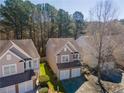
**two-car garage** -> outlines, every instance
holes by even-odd
[[[68,69],[60,70],[60,80],[69,79],[70,78],[79,77],[80,75],[80,68],[74,68],[72,69]]]

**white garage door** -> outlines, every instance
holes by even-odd
[[[76,69],[72,69],[71,72],[71,77],[74,78],[72,77],[76,77],[80,76],[80,68],[74,68]]]
[[[31,80],[29,81],[27,81],[19,84],[19,93],[23,93],[33,90],[33,81]]]
[[[11,85],[13,86],[9,86],[4,88],[0,88],[0,93],[16,93],[15,86],[16,85]]]
[[[25,93],[26,89],[25,91],[25,82],[17,84],[19,85],[19,93]]]
[[[33,89],[33,81],[31,80],[29,81],[27,81],[26,84],[26,91],[34,90]]]
[[[60,73],[60,80],[69,79],[70,75],[70,70],[61,70]]]

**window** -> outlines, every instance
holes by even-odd
[[[3,75],[6,76],[11,75],[16,73],[16,64],[13,64],[9,65],[4,65],[3,68]]]
[[[6,56],[8,61],[11,60],[11,55],[9,54]]]
[[[69,55],[62,55],[61,58],[61,63],[65,63],[69,62]]]
[[[31,62],[33,61],[26,61],[24,64],[24,68],[27,70],[31,69]]]
[[[74,54],[73,55],[73,59],[75,60],[79,60],[79,55],[80,54],[76,53]]]

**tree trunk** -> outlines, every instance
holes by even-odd
[[[32,28],[30,24],[29,29],[29,38],[32,39]]]
[[[99,85],[101,88],[101,92],[104,93],[108,93],[107,90],[106,90],[101,82],[101,59],[102,51],[102,47],[103,39],[102,41],[103,37],[103,32],[101,32],[100,35],[99,49],[98,63],[98,81]],[[99,25],[99,27],[100,27],[100,26]]]

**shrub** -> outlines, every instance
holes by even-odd
[[[40,93],[48,93],[48,89],[49,88],[46,87],[42,88],[38,90],[39,92]]]
[[[47,82],[49,81],[49,77],[46,75],[42,75],[40,76],[39,77],[39,85],[42,87],[48,87]]]
[[[40,76],[39,77],[39,83],[46,83],[50,80],[49,79],[48,75],[42,75]]]

